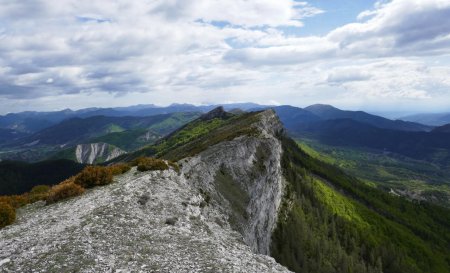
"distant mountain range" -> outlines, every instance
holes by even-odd
[[[329,105],[316,104],[303,108],[306,110],[316,115],[324,120],[339,119],[350,119],[377,127],[387,129],[406,131],[430,131],[433,127],[417,123],[400,120],[392,120],[378,116],[374,115],[361,111],[344,111]]]
[[[165,107],[159,107],[151,104],[126,107],[106,108],[90,108],[73,111],[69,109],[55,112],[25,112],[0,116],[0,151],[0,158],[37,161],[65,149],[73,150],[76,145],[95,143],[106,143],[127,151],[131,151],[152,143],[194,119],[216,107],[216,105],[198,106],[187,104],[175,104]],[[287,105],[283,106],[271,106],[248,103],[224,104],[224,110],[236,113],[273,108],[288,131],[295,136],[309,136],[329,143],[386,150],[419,159],[435,160],[438,153],[440,162],[447,162],[447,156],[442,157],[441,149],[445,149],[449,146],[446,133],[450,130],[447,126],[437,127],[410,121],[388,119],[361,111],[348,111],[339,109],[330,105],[317,104],[302,108]],[[64,152],[64,158],[74,157]]]
[[[90,138],[102,136],[110,133],[121,132],[132,129],[141,128],[149,128],[173,118],[175,114],[164,114],[145,117],[133,117],[129,116],[123,117],[97,116],[82,118],[77,117],[65,120],[60,123],[44,129],[38,132],[12,143],[13,146],[22,145],[29,145],[31,146],[44,144],[55,145],[68,145],[85,141]],[[182,123],[190,120],[200,115],[195,113],[187,113],[182,116],[179,116]],[[163,134],[179,127],[175,125],[168,128],[155,129],[155,131]]]
[[[56,158],[75,158],[75,146],[82,144],[101,143],[105,143],[113,145],[127,151],[131,151],[138,148],[152,143],[160,138],[201,115],[201,113],[195,112],[188,112],[184,113],[176,113],[157,115],[144,117],[134,116],[115,117],[107,116],[95,116],[84,118],[77,117],[64,120],[57,124],[43,129],[35,133],[29,134],[18,132],[11,129],[3,129],[10,138],[4,138],[0,147],[0,159],[20,160],[31,161],[37,161],[48,158],[55,158],[55,152],[59,154]]]
[[[401,119],[407,121],[416,122],[433,126],[441,126],[450,123],[450,113],[431,113],[429,114],[418,114],[407,116],[400,118]]]
[[[440,126],[433,129],[433,132],[450,133],[450,124],[445,124],[447,125]]]
[[[129,116],[140,117],[174,113],[181,112],[207,112],[217,107],[217,105],[197,106],[189,104],[173,104],[166,107],[161,107],[150,104],[148,105],[139,105],[126,107],[104,108],[88,108],[74,111],[69,109],[51,112],[35,112],[31,111],[16,113],[11,113],[0,117],[0,128],[11,129],[21,132],[30,133],[34,133],[51,126],[60,123],[61,121],[73,118],[86,118],[96,116],[120,117]],[[236,103],[234,104],[227,104],[223,105],[226,110],[238,109],[245,110],[260,107],[267,107],[252,103]]]

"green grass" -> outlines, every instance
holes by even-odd
[[[229,221],[232,227],[236,230],[243,232],[244,226],[248,217],[246,210],[246,208],[250,200],[247,192],[240,186],[239,182],[234,180],[227,170],[222,168],[216,173],[214,183],[216,186],[218,191],[229,203],[231,208]]]
[[[150,140],[145,140],[142,138],[148,131],[148,129],[144,129],[140,128],[141,129],[134,129],[121,132],[117,132],[104,135],[90,140],[93,143],[102,142],[106,143],[111,144],[120,148],[127,151],[132,151],[144,146],[155,142],[161,138],[161,135],[155,132],[150,132],[151,136]]]
[[[164,135],[177,129],[191,121],[199,116],[199,114],[193,113],[174,113],[167,118],[147,128],[138,128],[125,131],[113,132],[90,140],[90,142],[103,142],[114,145],[126,151],[133,151],[156,142]],[[150,132],[151,138],[147,140],[143,139],[143,136],[148,132]]]
[[[125,129],[115,124],[109,124],[111,125],[107,125],[104,130],[105,133],[109,133],[120,132],[125,131]]]
[[[325,145],[309,139],[298,139],[297,143],[307,154],[314,158],[338,167],[350,174],[357,177],[373,186],[378,186],[386,190],[390,189],[420,193],[420,195],[430,201],[443,206],[450,207],[450,170],[428,162],[416,160],[409,158],[367,149],[361,149],[345,147],[337,147]]]
[[[365,221],[363,219],[357,210],[356,205],[349,199],[334,190],[324,182],[316,178],[313,178],[313,188],[320,201],[334,214],[346,220],[354,223],[360,228],[366,228],[370,225]]]
[[[192,121],[200,116],[200,114],[198,113],[174,113],[170,117],[159,123],[152,125],[149,129],[154,131],[162,135],[165,135],[171,132]]]
[[[214,119],[205,121],[198,119],[177,130],[155,144],[143,148],[133,153],[118,158],[114,161],[130,161],[138,157],[144,156],[161,157],[173,161],[177,161],[183,158],[196,155],[210,146],[224,141],[231,140],[239,136],[246,135],[254,135],[259,133],[252,125],[257,119],[258,112],[253,112],[234,116],[223,119]]]

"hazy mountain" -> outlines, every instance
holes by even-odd
[[[450,124],[445,124],[447,125],[440,126],[433,129],[433,132],[437,133],[441,132],[439,133],[450,133]]]
[[[306,110],[325,120],[336,119],[350,119],[377,127],[387,129],[407,131],[430,131],[433,127],[417,123],[400,120],[392,120],[388,119],[378,116],[372,115],[362,111],[349,111],[341,110],[330,105],[316,104],[303,108]]]
[[[68,145],[81,143],[91,138],[97,137],[116,132],[121,132],[132,129],[141,128],[149,128],[155,125],[155,131],[163,133],[174,129],[194,118],[199,115],[196,113],[186,113],[181,115],[175,114],[168,114],[145,117],[119,117],[97,116],[86,118],[75,118],[67,120],[38,132],[30,136],[21,139],[13,144],[16,146],[21,145],[35,146],[38,145]]]
[[[416,122],[433,126],[441,126],[450,123],[450,113],[432,113],[428,114],[417,114],[403,117],[399,118],[406,121]]]
[[[365,147],[400,154],[417,159],[430,161],[441,164],[446,164],[450,163],[450,139],[448,135],[436,132],[419,132],[392,130],[380,128],[351,119],[337,119],[333,120],[326,120],[321,122],[311,123],[296,127],[296,131],[290,131],[296,136],[308,135],[322,142],[330,145],[360,147]]]
[[[171,114],[159,115],[147,117],[115,117],[97,116],[86,118],[76,118],[65,120],[60,123],[44,129],[36,133],[19,138],[13,141],[5,142],[0,151],[0,159],[21,160],[32,162],[54,157],[55,153],[62,151],[63,156],[58,156],[55,158],[73,158],[73,152],[66,154],[63,150],[67,149],[73,150],[77,144],[95,143],[102,142],[117,146],[122,149],[130,151],[155,142],[158,139],[201,115],[198,113],[173,113]]]
[[[17,113],[11,113],[0,117],[0,128],[14,129],[22,132],[33,133],[57,124],[64,120],[77,117],[81,118],[85,118],[102,115],[105,116],[117,117],[132,116],[149,116],[174,113],[187,112],[207,112],[217,107],[217,105],[197,106],[189,104],[173,104],[166,107],[162,107],[149,104],[147,105],[138,105],[125,107],[103,108],[87,108],[74,111],[69,109],[51,112],[34,112],[30,111]],[[237,109],[246,110],[261,106],[253,103],[234,103],[223,105],[226,110]]]
[[[278,106],[273,108],[286,128],[290,129],[294,128],[300,124],[320,121],[322,118],[308,111],[301,108],[286,105],[284,106]]]
[[[18,131],[11,129],[1,129],[0,127],[0,144],[2,144],[19,139],[28,135],[28,134]]]

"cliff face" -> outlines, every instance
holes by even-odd
[[[250,246],[254,252],[268,255],[269,251],[271,235],[277,220],[277,214],[283,194],[284,184],[280,162],[282,150],[280,142],[275,135],[283,130],[281,124],[273,111],[264,111],[258,117],[259,121],[253,124],[259,135],[254,136],[242,136],[230,141],[220,143],[211,147],[194,157],[181,161],[183,172],[191,183],[213,197],[216,205],[227,215],[227,219],[233,228],[239,231],[242,235],[246,244]]]
[[[283,194],[284,184],[280,163],[282,150],[280,142],[275,136],[283,129],[274,112],[266,111],[257,115],[257,121],[252,124],[254,133],[241,136],[209,147],[195,156],[183,159],[178,162],[181,167],[180,174],[172,170],[139,173],[134,168],[126,174],[115,177],[115,183],[88,191],[82,196],[49,206],[38,204],[30,205],[20,210],[17,223],[0,230],[0,269],[6,272],[29,272],[32,268],[36,272],[257,272],[289,272],[286,268],[276,263],[274,259],[268,256],[271,236],[277,221],[277,216]],[[97,155],[102,146],[94,148],[88,147],[85,159],[92,160],[91,154]]]
[[[125,153],[126,152],[114,146],[110,145],[106,143],[91,143],[89,144],[80,144],[76,146],[75,153],[76,159],[78,163],[88,164],[92,164],[100,160],[103,161],[107,161],[115,158]]]

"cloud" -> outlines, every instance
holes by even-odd
[[[340,48],[341,54],[351,55],[360,54],[368,56],[391,56],[400,55],[407,56],[426,55],[450,53],[450,2],[445,0],[430,0],[426,1],[418,0],[394,0],[389,2],[376,5],[376,9],[362,12],[357,18],[361,20],[367,19],[366,21],[358,23],[354,23],[343,26],[332,31],[325,37],[329,40],[338,43]]]
[[[321,60],[325,58],[374,58],[394,56],[425,56],[450,54],[450,2],[443,0],[395,0],[385,3],[379,2],[375,5],[375,9],[361,12],[358,17],[361,22],[348,24],[338,28],[323,36],[292,38],[279,33],[273,32],[261,38],[248,47],[232,50],[226,55],[226,59],[252,65],[284,65]]]
[[[342,96],[370,97],[425,98],[448,94],[449,81],[446,75],[450,62],[438,65],[433,63],[433,57],[445,58],[450,52],[450,2],[442,0],[395,0],[377,3],[372,10],[362,12],[355,23],[342,26],[323,36],[300,36],[288,31],[308,27],[306,18],[319,15],[325,17],[327,13],[309,3],[291,0],[231,0],[227,1],[211,0],[187,1],[183,0],[99,1],[75,0],[58,1],[40,0],[0,0],[0,100],[5,107],[47,106],[67,108],[67,103],[81,106],[83,101],[108,106],[119,95],[123,104],[142,103],[142,97],[150,103],[221,101],[252,101],[289,103],[293,97],[298,97],[298,102],[338,98]]]
[[[447,80],[444,71],[450,72],[450,68],[438,66],[429,66],[424,62],[417,60],[409,60],[405,58],[387,58],[380,60],[370,61],[356,65],[341,66],[330,69],[329,75],[327,79],[329,85],[343,88],[355,96],[370,98],[394,98],[417,99],[427,99],[442,95],[442,92],[450,88],[450,81]]]
[[[169,20],[179,20],[181,19],[193,21],[201,18],[204,22],[218,22],[222,21],[234,25],[246,27],[265,26],[302,26],[301,19],[322,13],[323,11],[309,5],[305,2],[298,2],[291,0],[277,0],[279,1],[267,0],[254,1],[240,0],[225,1],[217,0],[199,0],[195,1],[174,0],[170,1],[160,1],[152,10],[162,15]]]
[[[306,38],[301,38],[295,39],[295,42],[285,45],[277,45],[265,47],[256,47],[230,50],[225,56],[225,59],[231,61],[236,61],[247,64],[256,65],[285,65],[294,64],[318,60],[334,56],[336,48],[333,44],[327,42],[320,38],[314,37],[310,37]]]
[[[327,81],[331,84],[340,84],[349,82],[364,81],[368,80],[372,77],[370,73],[365,69],[363,71],[360,66],[356,66],[352,67],[343,67],[345,68],[340,67],[337,69],[331,71],[328,75]]]

